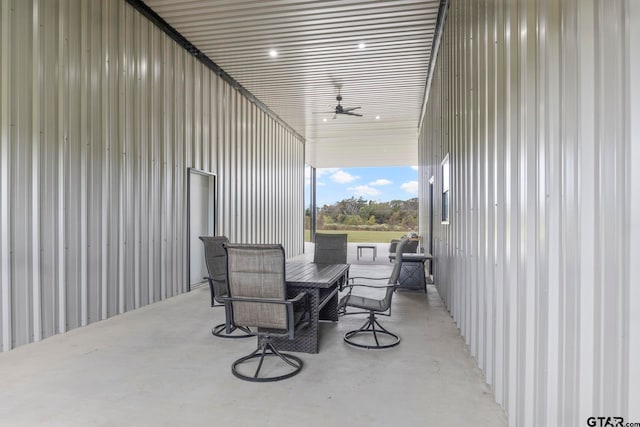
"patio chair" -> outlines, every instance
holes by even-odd
[[[416,253],[419,241],[420,240],[411,238],[408,242],[404,248],[402,253]],[[400,241],[396,239],[393,239],[390,244],[389,253],[390,251],[389,257],[389,261],[392,262],[396,259],[396,246]]]
[[[315,238],[314,263],[321,264],[347,264],[347,242],[348,234],[338,234],[316,233]]]
[[[370,349],[378,349],[389,348],[397,345],[400,341],[400,337],[384,328],[377,320],[376,314],[381,314],[387,311],[390,311],[393,294],[397,287],[402,265],[402,253],[409,240],[406,237],[397,244],[395,261],[391,275],[386,286],[378,286],[354,283],[347,285],[349,292],[339,301],[339,307],[345,311],[347,307],[352,307],[364,310],[370,315],[364,325],[358,329],[347,332],[344,336],[344,341],[353,346]],[[379,299],[363,296],[353,295],[352,291],[354,287],[361,287],[385,289],[385,293],[383,298]],[[370,334],[374,337],[375,344],[357,341],[357,338]],[[379,334],[391,338],[390,342],[381,342]],[[357,279],[380,280],[380,278],[359,278],[355,277],[352,279]]]
[[[226,253],[222,245],[229,242],[228,238],[224,236],[199,236],[204,245],[206,264],[209,276],[204,278],[209,281],[211,300],[211,307],[225,307],[225,314],[228,318],[230,314],[228,304],[225,304],[219,299],[228,295],[228,290],[226,278]],[[211,332],[215,336],[223,338],[245,338],[253,336],[250,330],[243,328],[239,328],[233,327],[228,334],[226,328],[226,322],[213,327]],[[234,333],[238,331],[243,333]]]
[[[229,296],[222,299],[231,304],[232,316],[227,317],[227,329],[234,327],[251,328],[252,334],[257,336],[258,344],[257,349],[248,355],[236,360],[232,365],[232,373],[237,377],[244,380],[258,382],[277,381],[292,377],[301,371],[303,363],[301,359],[290,354],[279,352],[272,343],[273,338],[286,337],[293,340],[297,331],[310,324],[310,312],[308,292],[301,292],[291,299],[287,299],[287,291],[285,271],[285,254],[282,245],[260,245],[224,244],[227,255],[227,277],[229,289]],[[260,376],[265,358],[273,361],[272,357],[276,357],[275,361],[283,361],[278,365],[270,363],[266,371],[272,373],[275,369],[279,374],[268,376]],[[242,373],[240,369],[243,364],[246,371],[251,361],[259,358],[258,365],[253,375]]]

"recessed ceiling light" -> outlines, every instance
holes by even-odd
[[[366,44],[362,42],[358,44],[358,48],[360,49],[364,49],[366,46]]]
[[[327,122],[327,118],[323,118],[323,122]]]
[[[274,49],[273,49],[269,51],[269,55],[274,58],[278,56],[278,52]]]
[[[379,120],[380,118],[380,117],[378,114],[375,118],[377,119],[375,120]]]

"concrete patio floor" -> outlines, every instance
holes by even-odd
[[[321,323],[320,354],[295,353],[304,360],[304,369],[296,377],[277,383],[255,384],[236,379],[229,370],[233,361],[255,349],[256,339],[225,340],[211,336],[210,327],[224,321],[223,309],[209,307],[209,293],[206,287],[82,328],[0,354],[0,424],[8,426],[119,426],[124,425],[147,426],[346,426],[507,426],[507,419],[474,363],[457,329],[433,286],[429,286],[428,293],[398,291],[394,297],[392,317],[382,317],[381,322],[403,338],[399,346],[382,351],[356,349],[345,344],[342,339],[344,332],[359,327],[364,321],[364,315],[343,316],[338,323]],[[387,275],[392,267],[384,251],[377,254],[385,263],[352,265],[351,275]]]

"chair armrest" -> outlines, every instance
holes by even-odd
[[[237,297],[221,297],[220,300],[226,302],[250,302],[259,303],[278,304],[283,305],[292,304],[292,300],[268,299],[259,298]]]
[[[308,292],[307,291],[303,291],[299,293],[298,293],[294,298],[286,300],[285,302],[289,302],[294,303],[300,301],[302,298],[307,296]]]
[[[233,301],[241,302],[245,302],[268,303],[286,305],[290,305],[300,301],[302,298],[306,297],[308,293],[305,291],[299,293],[293,298],[285,300],[275,299],[252,298],[244,297],[221,297],[220,300],[227,302],[235,302]]]
[[[398,286],[394,284],[382,285],[375,285],[357,284],[352,284],[350,285],[344,286],[349,288],[358,287],[364,287],[378,289],[385,289],[391,287],[396,287]]]
[[[375,280],[389,280],[389,277],[373,277],[359,276],[355,276],[353,277],[349,277],[349,281],[353,282],[356,279]]]

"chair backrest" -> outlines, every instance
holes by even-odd
[[[418,239],[409,239],[402,253],[416,253],[419,241]]]
[[[389,249],[389,253],[393,253],[395,254],[398,242],[401,240],[399,239],[392,239],[390,242]]]
[[[285,255],[284,248],[280,245],[248,244],[224,244],[227,255],[227,281],[229,289],[229,295],[233,298],[244,297],[258,300],[265,299],[284,301],[286,297]],[[279,329],[287,329],[287,313],[285,304],[270,303],[257,301],[253,302],[237,301],[231,301],[234,325],[240,326]]]
[[[394,262],[393,270],[388,282],[389,285],[397,285],[399,280],[401,271],[402,263],[402,253],[406,253],[405,245],[406,246],[410,240],[408,238],[404,238],[398,242],[396,249],[396,256]],[[396,288],[391,286],[387,288],[383,301],[382,306],[388,308],[390,306],[393,294]]]
[[[347,264],[347,242],[348,234],[338,234],[316,233],[315,238],[314,263],[321,264]]]
[[[224,236],[199,236],[204,245],[205,258],[207,269],[213,282],[214,292],[216,298],[223,297],[228,294],[228,289],[226,281],[226,253],[223,246],[224,244],[229,242],[228,238]]]

